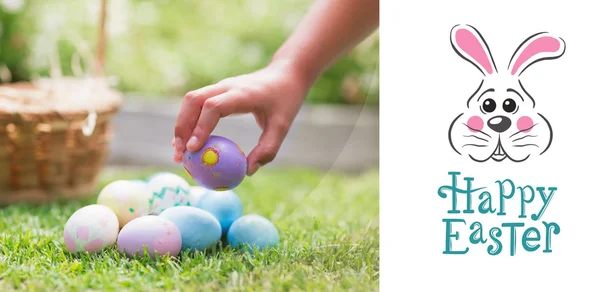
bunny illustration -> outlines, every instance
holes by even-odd
[[[515,162],[525,161],[532,155],[540,155],[547,151],[552,143],[553,133],[550,123],[543,115],[537,112],[535,99],[525,90],[519,78],[525,70],[538,61],[556,59],[565,53],[565,42],[560,38],[546,32],[535,34],[526,39],[516,50],[510,60],[506,70],[498,70],[487,44],[479,32],[471,25],[457,25],[451,29],[451,44],[456,53],[473,65],[483,74],[483,79],[476,90],[467,100],[467,108],[452,121],[448,134],[451,146],[460,155],[467,155],[476,162],[484,162],[490,159],[500,162],[506,159]]]

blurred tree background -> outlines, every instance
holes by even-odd
[[[2,0],[2,5],[0,5],[0,62],[1,70],[10,72],[12,76],[6,81],[21,81],[29,79],[29,73],[26,64],[28,56],[28,51],[27,47],[28,43],[28,20],[24,18],[27,7],[27,3],[22,1],[8,1]],[[6,75],[2,74],[4,79]]]
[[[116,77],[118,88],[125,92],[150,98],[181,97],[188,91],[217,82],[224,78],[253,71],[267,64],[274,53],[290,34],[312,4],[313,0],[179,0],[175,1],[159,0],[108,0],[106,70],[108,75]],[[49,75],[49,55],[57,46],[64,74],[71,74],[71,59],[75,51],[74,36],[84,39],[94,51],[97,38],[100,6],[100,0],[1,0],[0,22],[0,62],[8,67],[13,75],[13,80],[22,80]],[[322,76],[307,97],[307,101],[313,103],[364,103],[368,93],[367,103],[378,104],[379,86],[378,77],[379,37],[377,32],[360,45]]]

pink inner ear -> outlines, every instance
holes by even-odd
[[[458,46],[459,47],[470,56],[489,74],[493,73],[492,72],[492,66],[490,61],[481,42],[479,40],[472,32],[466,29],[458,29],[455,34],[455,39]]]
[[[560,48],[560,42],[555,38],[548,36],[544,36],[546,37],[541,37],[533,41],[524,49],[515,62],[512,69],[511,74],[513,75],[518,72],[521,66],[530,59],[536,55],[540,53],[549,52],[557,52]]]

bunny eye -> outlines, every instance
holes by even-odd
[[[494,100],[489,98],[485,100],[482,105],[482,109],[485,113],[489,113],[493,112],[496,108],[496,104]]]
[[[507,113],[511,113],[514,112],[517,106],[515,101],[513,99],[509,98],[503,102],[503,108]]]

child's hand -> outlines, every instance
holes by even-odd
[[[175,136],[173,140],[174,154],[174,161],[180,163],[186,147],[189,151],[198,151],[204,144],[209,136],[215,128],[220,118],[233,114],[252,113],[263,132],[256,147],[248,155],[248,175],[253,175],[259,167],[273,161],[309,89],[309,83],[289,65],[282,62],[273,62],[268,66],[253,73],[225,79],[216,84],[204,87],[186,94],[175,127]]]
[[[309,89],[322,72],[377,28],[379,24],[379,0],[318,0],[293,33],[275,54],[270,65],[254,73],[226,79],[216,84],[208,86],[186,94],[183,104],[176,122],[173,142],[175,162],[180,163],[185,149],[196,151],[200,149],[216,126],[220,118],[233,114],[253,113],[259,126],[264,130],[257,145],[248,155],[248,175],[252,175],[262,166],[274,159]]]

